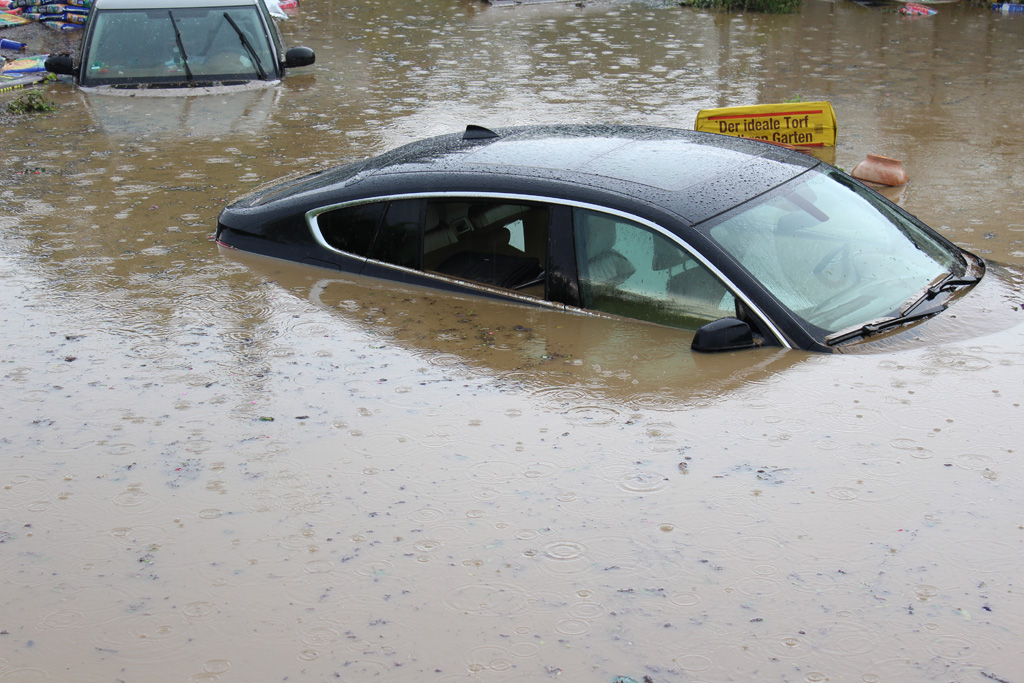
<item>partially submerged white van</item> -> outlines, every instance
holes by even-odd
[[[108,91],[152,89],[195,95],[197,89],[256,88],[279,82],[287,69],[314,64],[315,56],[311,49],[304,47],[285,49],[278,29],[263,0],[94,0],[77,55],[50,56],[46,62],[47,71],[72,76],[80,87]]]

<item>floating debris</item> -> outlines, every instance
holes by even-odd
[[[895,187],[907,184],[909,178],[900,160],[874,154],[868,154],[865,160],[857,164],[850,173],[854,178],[876,184]]]

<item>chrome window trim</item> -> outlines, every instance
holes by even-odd
[[[413,269],[384,262],[337,249],[328,244],[321,234],[317,219],[318,215],[333,210],[371,203],[412,199],[453,198],[474,198],[531,202],[585,209],[619,217],[649,228],[678,244],[716,276],[726,287],[732,295],[742,301],[749,311],[757,317],[785,349],[793,348],[782,333],[761,310],[728,278],[702,254],[676,234],[645,218],[626,212],[591,203],[559,198],[511,193],[468,191],[441,191],[384,195],[341,202],[309,210],[305,215],[307,224],[315,241],[328,251],[401,271],[413,273],[442,281],[470,282],[422,270]],[[556,308],[595,314],[601,313],[520,295],[525,302],[546,304]],[[476,282],[470,284],[507,296],[511,292],[513,298],[517,298],[515,291],[489,287]]]

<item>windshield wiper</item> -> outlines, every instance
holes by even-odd
[[[896,316],[880,319],[827,336],[824,341],[827,345],[832,346],[859,337],[867,337],[901,325],[935,315],[944,311],[947,307],[946,303],[932,302],[922,309],[916,302],[913,307],[913,312],[902,313]]]
[[[188,59],[177,24],[172,11],[168,9],[168,15],[172,24],[175,34],[176,41],[182,60],[183,65],[185,69],[186,77],[189,82],[193,81],[193,75],[188,63]]]
[[[980,276],[958,276],[953,273],[948,273],[936,280],[920,293],[915,295],[904,304],[896,316],[878,319],[825,337],[825,344],[832,346],[859,337],[866,337],[911,322],[935,315],[947,309],[946,303],[933,301],[939,294],[956,287],[976,284],[980,280]]]
[[[910,314],[924,304],[931,301],[941,293],[948,290],[956,287],[976,284],[981,278],[977,276],[958,276],[952,273],[948,273],[943,277],[926,288],[922,294],[901,309],[900,315],[906,315]]]
[[[223,15],[237,33],[243,46],[252,58],[257,69],[258,74],[261,80],[268,80],[267,75],[263,68],[260,60],[255,50],[248,39],[245,34],[227,12],[224,12]]]

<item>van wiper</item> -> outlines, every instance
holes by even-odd
[[[174,30],[176,41],[182,60],[183,65],[185,69],[187,81],[191,82],[194,78],[188,63],[188,58],[181,38],[181,34],[179,30],[175,19],[172,10],[168,9],[168,14]]]
[[[224,12],[223,15],[237,33],[243,46],[252,58],[257,70],[260,80],[267,80],[267,75],[263,68],[260,60],[255,50],[248,39],[245,34],[227,12]]]
[[[859,337],[867,337],[901,325],[935,315],[944,311],[947,307],[946,303],[932,302],[927,306],[922,308],[915,303],[913,312],[903,313],[893,317],[883,318],[827,336],[824,341],[827,345],[832,346]]]

